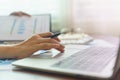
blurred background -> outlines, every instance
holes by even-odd
[[[44,14],[49,13],[52,15],[52,30],[56,32],[56,31],[60,31],[64,29],[74,29],[79,30],[88,34],[94,34],[107,35],[111,35],[118,36],[120,33],[120,0],[0,0],[0,15],[8,15],[12,12],[17,11],[22,11],[28,13],[32,15]]]

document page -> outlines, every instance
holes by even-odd
[[[46,32],[50,31],[51,21],[50,14],[42,14],[44,15],[39,15],[28,17],[25,16],[23,17],[7,16],[0,16],[0,41],[3,40],[8,40],[6,41],[11,40],[22,40],[26,39],[32,35],[38,33]]]

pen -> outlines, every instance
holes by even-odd
[[[55,33],[51,36],[48,37],[53,38],[54,38],[60,35],[62,33],[59,32],[57,33]]]

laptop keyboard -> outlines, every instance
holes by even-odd
[[[86,34],[83,33],[79,34],[63,34],[58,37],[61,39],[61,44],[67,45],[68,44],[87,44],[93,41],[93,38],[90,36]]]
[[[76,53],[58,62],[51,66],[56,67],[63,68],[74,69],[84,71],[89,71],[100,72],[111,60],[111,59],[115,58],[116,54],[116,52],[115,48],[109,47],[98,47],[95,46],[91,47]]]

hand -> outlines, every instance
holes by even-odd
[[[35,52],[39,50],[48,50],[54,48],[60,51],[60,52],[64,52],[64,46],[59,43],[61,41],[57,38],[52,39],[54,38],[49,38],[47,37],[52,35],[52,33],[51,32],[47,32],[47,33],[38,34],[34,35],[30,38],[26,40],[21,43],[14,46],[13,45],[14,49],[14,53],[15,57],[19,58],[23,58],[27,57],[31,55]]]
[[[9,15],[14,16],[20,16],[18,17],[27,16],[29,17],[32,16],[27,13],[20,11],[18,12],[13,12]]]

